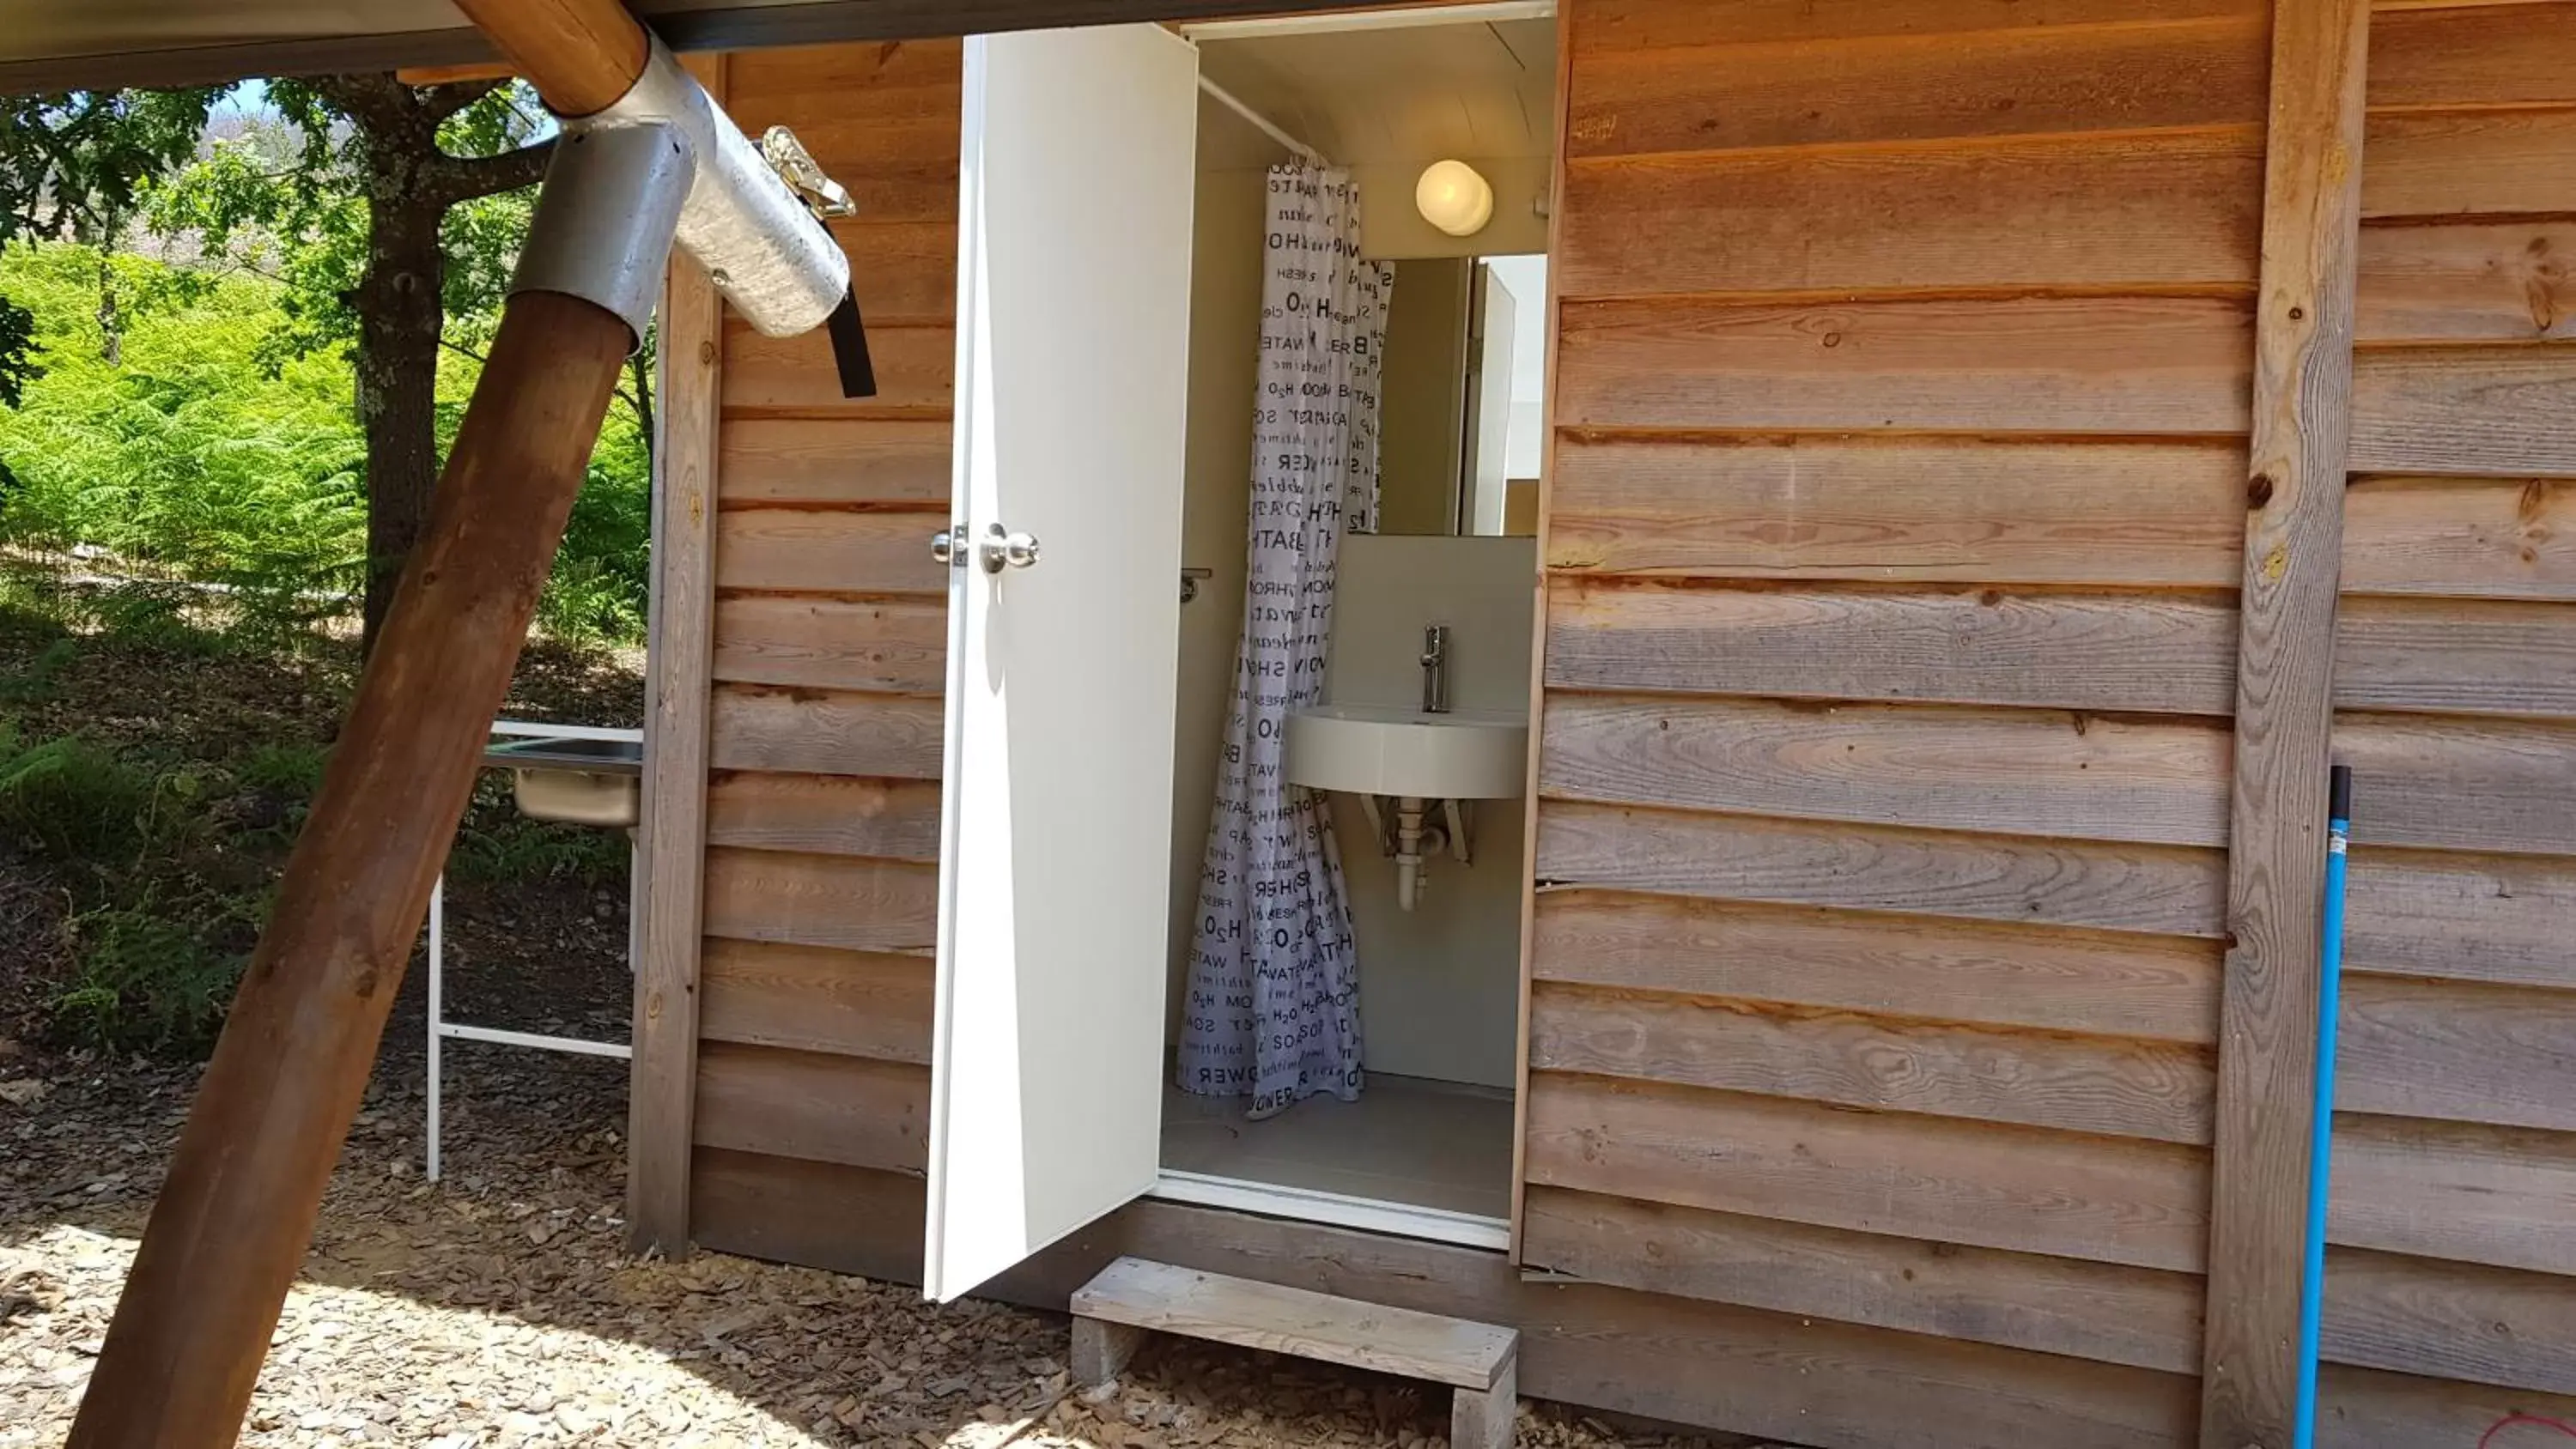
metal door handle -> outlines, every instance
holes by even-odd
[[[1006,530],[1002,524],[991,524],[979,548],[983,568],[989,574],[999,574],[1005,567],[1026,568],[1036,565],[1040,558],[1040,541],[1031,534]]]
[[[936,563],[946,566],[962,566],[963,560],[958,551],[958,545],[964,537],[965,526],[961,524],[941,529],[934,533],[930,542],[930,553]]]

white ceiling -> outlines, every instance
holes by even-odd
[[[1199,41],[1203,75],[1336,163],[1354,166],[1425,163],[1442,158],[1543,158],[1549,155],[1556,65],[1554,19],[1520,19],[1207,39]]]

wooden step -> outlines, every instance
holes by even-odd
[[[1169,1333],[1445,1384],[1454,1388],[1451,1443],[1457,1449],[1497,1449],[1512,1442],[1518,1333],[1512,1329],[1123,1256],[1073,1295],[1073,1377],[1089,1386],[1115,1378],[1148,1332]]]

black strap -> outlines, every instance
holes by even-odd
[[[854,289],[832,313],[827,324],[844,398],[869,398],[877,395],[878,390],[862,319]]]

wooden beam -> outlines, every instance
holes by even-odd
[[[645,31],[618,0],[457,0],[457,6],[492,42],[509,64],[533,83],[549,107],[562,116],[585,116],[604,109],[620,98],[646,68],[650,45]]]
[[[641,837],[643,870],[641,951],[634,981],[627,1216],[631,1249],[679,1257],[688,1251],[688,1193],[695,1096],[713,650],[714,556],[723,304],[703,267],[675,251],[668,271],[661,313],[661,427],[653,516],[653,566]],[[686,64],[719,106],[725,101],[725,57],[693,56]]]
[[[2369,21],[2369,0],[2276,0],[2238,667],[2226,957],[2223,975],[2201,1442],[2212,1449],[2279,1449],[2291,1439],[2315,1042],[2335,616],[2351,420],[2352,349]]]
[[[68,1443],[78,1449],[214,1449],[234,1443],[287,1291],[304,1259],[327,1182],[367,1083],[381,1033],[476,776],[491,720],[501,704],[632,338],[619,316],[564,294],[528,291],[511,300],[436,492],[427,532],[411,556],[178,1145]]]

